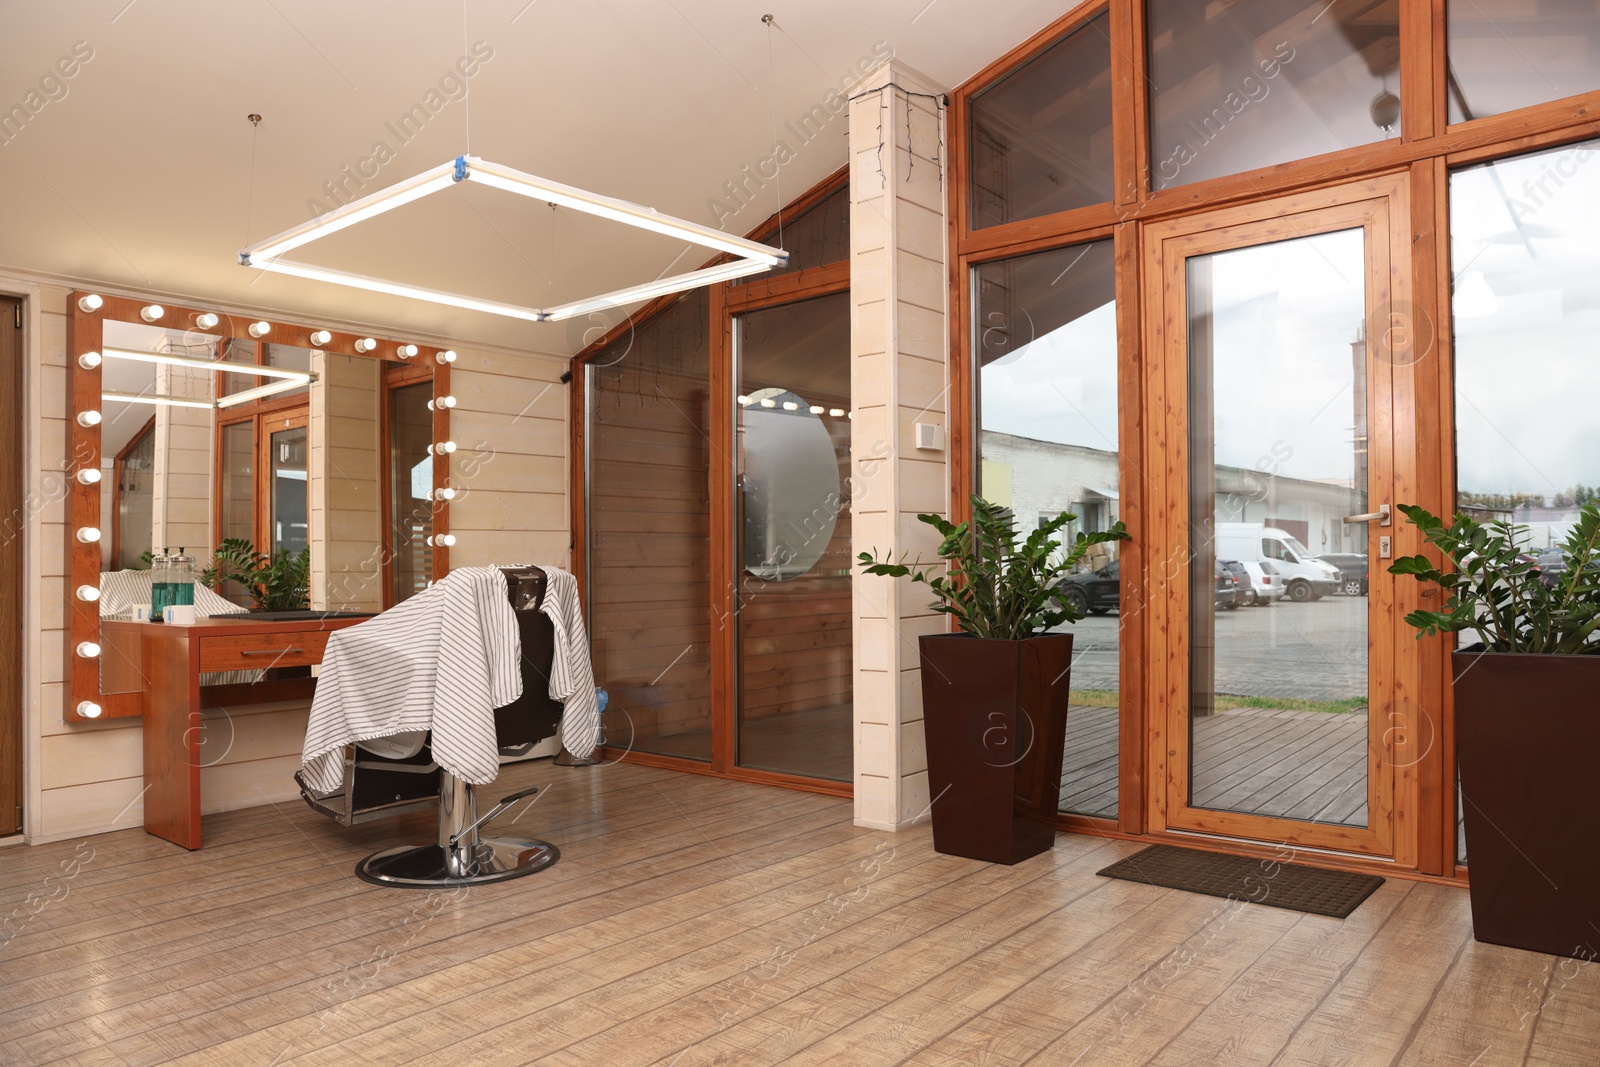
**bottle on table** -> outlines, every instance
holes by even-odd
[[[193,606],[195,599],[195,558],[187,553],[185,548],[180,547],[179,552],[170,558],[168,606]]]
[[[151,578],[151,597],[150,622],[162,622],[171,589],[171,574],[172,562],[169,549],[163,548],[161,552],[152,557]]]

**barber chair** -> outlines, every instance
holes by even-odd
[[[536,795],[537,787],[510,794],[479,817],[474,786],[439,767],[432,759],[427,731],[368,740],[346,747],[343,784],[337,792],[319,793],[310,789],[299,771],[295,776],[303,798],[313,809],[346,826],[438,806],[438,835],[436,843],[388,848],[368,856],[357,865],[355,875],[370,883],[390,887],[439,888],[485,884],[527,875],[551,866],[560,858],[556,845],[536,839],[480,835],[480,829],[518,802]],[[548,696],[548,671],[554,652],[554,624],[539,609],[547,586],[544,572],[535,567],[504,569],[521,642],[522,696],[494,712],[497,744],[503,756],[523,755],[556,733],[565,707]]]

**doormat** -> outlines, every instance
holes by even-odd
[[[1154,845],[1096,873],[1102,876],[1343,919],[1385,882],[1381,877],[1294,865],[1272,860],[1235,856],[1165,845]]]

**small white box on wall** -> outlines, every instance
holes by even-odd
[[[945,433],[942,424],[914,423],[915,439],[915,447],[920,450],[932,450],[941,451],[945,449]]]

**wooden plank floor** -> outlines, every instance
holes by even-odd
[[[495,824],[558,842],[562,861],[529,879],[453,893],[381,890],[353,879],[353,862],[378,846],[429,837],[430,820],[414,816],[346,831],[294,803],[206,817],[207,847],[191,854],[136,830],[0,853],[0,1015],[0,1064],[44,1064],[372,1064],[735,1065],[1284,1064],[1594,1065],[1600,1041],[1600,967],[1472,942],[1465,891],[1391,879],[1345,922],[1096,877],[1094,872],[1139,847],[1092,836],[1060,835],[1052,852],[1008,869],[935,854],[925,827],[894,835],[853,827],[848,801],[627,765],[567,769],[540,762],[509,767],[492,795],[531,783],[548,786],[538,800]]]
[[[1193,800],[1200,807],[1364,827],[1367,818],[1366,715],[1239,708],[1195,720],[1193,744]],[[1061,811],[1111,818],[1116,814],[1118,740],[1117,708],[1074,706],[1070,709],[1059,807]]]

